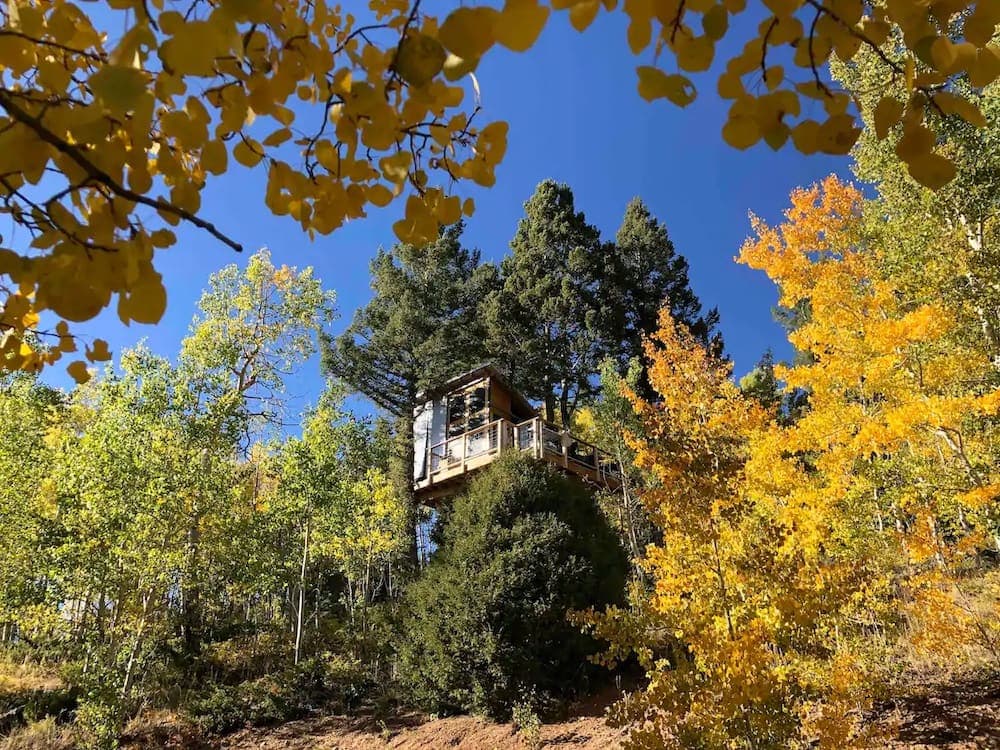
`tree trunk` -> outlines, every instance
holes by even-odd
[[[561,423],[562,429],[570,429],[569,386],[564,380],[561,385],[561,390],[559,400]]]
[[[294,651],[294,661],[296,665],[300,662],[303,626],[303,616],[305,604],[305,591],[311,528],[311,518],[307,518],[305,524],[299,582],[298,603],[296,615],[296,629]]]
[[[408,557],[411,569],[416,572],[419,568],[419,562],[417,540],[417,504],[413,484],[413,470],[415,458],[413,415],[416,404],[416,389],[411,389],[407,397],[408,406],[404,407],[397,416],[395,463],[392,473],[394,484],[407,509],[409,534]]]
[[[142,644],[153,594],[152,590],[143,595],[141,617],[130,650],[120,696],[122,700],[127,700],[133,686],[133,680],[135,672],[135,663]]]

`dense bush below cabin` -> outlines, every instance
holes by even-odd
[[[468,490],[456,499],[443,528],[441,545],[422,577],[411,585],[404,600],[399,659],[400,681],[415,704],[435,712],[473,711],[507,719],[514,705],[529,700],[542,711],[549,711],[566,699],[586,690],[596,673],[587,658],[596,651],[596,644],[567,621],[567,611],[621,601],[627,567],[624,552],[585,486],[521,455],[506,455],[473,480]]]

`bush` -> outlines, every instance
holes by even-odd
[[[542,748],[541,733],[542,722],[530,703],[520,702],[513,705],[511,720],[520,738],[530,748]]]
[[[442,532],[440,546],[423,575],[409,587],[404,602],[399,664],[401,682],[416,705],[435,712],[472,711],[507,719],[520,696],[533,693],[544,711],[585,688],[593,669],[587,658],[598,650],[594,641],[567,622],[568,610],[603,606],[621,601],[627,567],[624,553],[589,492],[580,483],[520,454],[513,453],[503,456],[473,480],[468,490],[456,499]]]
[[[223,734],[245,726],[265,726],[301,717],[323,708],[341,712],[356,706],[373,688],[357,663],[337,656],[306,660],[281,672],[234,685],[214,685],[190,704],[188,712],[202,731],[214,734]]]
[[[63,718],[68,715],[76,708],[77,698],[71,690],[60,686],[53,689],[34,689],[11,691],[0,691],[0,737],[19,725],[43,720],[48,717]]]

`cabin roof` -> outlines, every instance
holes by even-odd
[[[457,375],[438,385],[424,390],[417,394],[418,400],[428,400],[438,398],[484,377],[489,377],[497,382],[511,394],[513,404],[526,414],[534,416],[537,412],[527,399],[518,390],[514,388],[500,370],[491,363],[482,363],[471,369]]]

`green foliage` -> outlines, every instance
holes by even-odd
[[[744,395],[755,400],[768,410],[774,412],[780,404],[782,395],[780,391],[780,386],[775,375],[773,354],[769,349],[754,368],[739,380],[739,387]]]
[[[405,596],[399,668],[402,681],[415,702],[434,711],[470,710],[506,718],[522,695],[534,693],[544,707],[586,688],[591,671],[586,658],[596,651],[595,644],[567,621],[568,610],[620,602],[627,563],[620,546],[585,486],[519,454],[507,454],[474,479],[467,492],[456,499],[444,527],[442,543],[422,577],[411,585]]]
[[[359,678],[353,644],[370,638],[366,623],[360,638],[344,637],[345,622],[368,623],[367,607],[387,590],[404,535],[401,504],[386,480],[385,437],[342,409],[343,393],[331,389],[304,420],[302,437],[267,444],[259,442],[284,417],[283,380],[316,351],[317,334],[333,316],[332,297],[308,271],[274,267],[264,252],[252,257],[245,272],[229,266],[213,278],[176,365],[142,347],[123,353],[120,362],[66,396],[22,375],[6,376],[0,386],[0,648],[18,648],[29,658],[63,663],[67,693],[80,699],[76,722],[82,742],[93,747],[113,746],[126,719],[142,704],[175,705],[203,684],[245,682],[249,692],[241,716],[276,720],[303,710],[318,695],[343,703],[386,663],[376,658]],[[325,657],[322,669],[281,670],[335,647],[345,657]],[[41,714],[49,711],[48,702],[32,699]]]
[[[610,524],[616,531],[633,562],[638,560],[649,543],[655,541],[656,531],[643,506],[639,496],[648,479],[635,465],[635,452],[629,444],[629,435],[637,434],[642,427],[627,394],[641,390],[647,381],[639,359],[633,359],[628,362],[624,375],[619,373],[620,364],[609,357],[602,364],[600,370],[600,397],[583,409],[578,410],[573,426],[573,433],[607,450],[621,468],[621,481],[618,487],[599,492],[598,500]]]
[[[595,393],[591,379],[602,357],[601,326],[605,319],[597,293],[603,252],[598,229],[587,222],[583,212],[577,211],[570,186],[545,179],[523,206],[525,213],[510,244],[512,253],[502,261],[502,286],[491,296],[484,309],[490,335],[490,347],[515,383],[528,397],[544,402],[546,420],[554,422],[557,412],[565,425],[579,401]]]
[[[622,344],[620,348],[611,347],[610,353],[616,355],[621,373],[627,371],[629,362],[644,357],[644,340],[657,329],[661,309],[666,307],[674,320],[688,327],[700,342],[721,354],[723,345],[721,335],[716,329],[720,316],[715,308],[703,314],[701,302],[690,287],[687,260],[676,252],[665,225],[659,222],[640,198],[633,198],[628,205],[609,254],[611,282],[602,289],[604,305],[612,295],[618,299],[609,331],[618,332]],[[645,377],[641,372],[636,385],[645,393],[649,392]]]
[[[302,717],[321,709],[341,713],[355,707],[361,698],[372,691],[370,680],[358,662],[327,654],[306,660],[297,665],[263,677],[233,685],[217,684],[211,686],[190,704],[188,711],[201,729],[212,734],[222,734],[247,726],[269,725]]]
[[[480,263],[480,253],[461,246],[462,223],[444,228],[436,241],[420,247],[400,243],[388,251],[380,250],[371,263],[373,299],[357,312],[344,334],[324,340],[324,370],[352,387],[391,415],[411,417],[417,390],[437,384],[480,361],[485,355],[482,326],[477,315],[478,303],[495,282],[495,267]]]
[[[599,393],[598,373],[603,359],[612,357],[623,374],[632,358],[642,356],[643,339],[655,329],[660,308],[665,305],[703,341],[721,351],[721,338],[715,331],[719,316],[714,309],[703,315],[698,298],[690,288],[687,261],[676,252],[665,228],[638,198],[629,203],[614,242],[601,242],[599,230],[587,222],[583,211],[577,211],[570,186],[545,179],[524,205],[525,212],[510,243],[512,252],[501,264],[501,284],[482,305],[491,355],[524,393],[544,404],[546,420],[569,425],[575,410]]]
[[[542,747],[541,732],[541,721],[530,702],[518,702],[513,707],[511,719],[519,736],[529,748],[538,748]]]
[[[412,419],[419,390],[438,384],[484,359],[484,331],[478,312],[481,299],[496,284],[496,269],[490,264],[480,264],[480,253],[461,246],[462,223],[443,228],[437,240],[422,246],[398,244],[388,251],[380,250],[371,264],[373,299],[357,311],[350,325],[340,336],[323,338],[323,372],[349,385],[394,419],[395,437],[391,475],[397,494],[408,500],[408,527],[415,528],[415,501],[412,495],[413,440]],[[416,566],[415,535],[411,533],[410,565]]]

